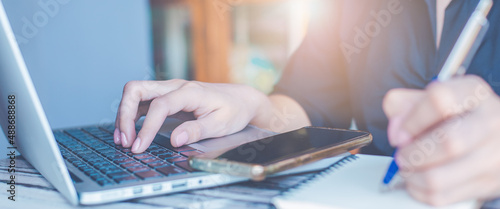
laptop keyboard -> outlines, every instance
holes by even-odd
[[[79,129],[71,129],[60,131],[55,131],[54,134],[59,146],[63,158],[72,164],[102,186],[132,182],[188,173],[193,171],[189,166],[187,160],[189,156],[200,154],[202,152],[190,146],[185,146],[177,148],[170,146],[161,145],[154,142],[151,145],[145,152],[138,154],[133,154],[129,148],[125,148],[120,145],[115,145],[113,138],[114,126],[107,127],[90,127]]]

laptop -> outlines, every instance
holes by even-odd
[[[164,125],[152,144],[143,154],[131,154],[130,149],[115,145],[113,141],[114,124],[108,124],[55,130],[51,129],[29,74],[3,6],[0,0],[0,123],[4,133],[11,142],[12,147],[16,148],[23,156],[30,163],[70,202],[75,205],[80,204],[87,205],[107,203],[135,198],[216,186],[248,180],[244,178],[194,171],[188,166],[187,158],[191,156],[224,148],[232,147],[273,134],[250,126],[240,132],[230,136],[205,141],[178,148],[171,147],[169,137],[172,130],[183,121],[172,119],[166,120]],[[141,129],[139,124],[136,129]]]
[[[114,144],[113,139],[114,124],[103,124],[81,127],[52,130],[50,126],[28,71],[1,1],[0,2],[0,125],[9,142],[9,151],[16,150],[35,168],[73,205],[90,205],[108,203],[136,198],[224,185],[249,180],[246,178],[195,171],[188,166],[187,157],[209,152],[219,152],[275,134],[269,131],[250,126],[237,133],[228,136],[200,141],[200,142],[177,148],[171,146],[169,138],[172,130],[184,121],[171,118],[166,120],[150,147],[144,153],[134,154],[129,149]],[[338,156],[276,174],[283,175],[314,171],[326,168],[344,156]],[[261,149],[262,145],[256,142],[255,149]],[[139,120],[136,130],[142,128]]]

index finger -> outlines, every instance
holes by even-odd
[[[491,89],[488,84],[476,76],[466,76],[443,82],[436,82],[429,85],[426,90],[426,94],[421,101],[417,103],[407,115],[402,118],[402,127],[397,135],[399,142],[409,142],[413,138],[421,134],[432,127],[450,118],[473,110],[479,107],[485,100],[493,98]]]
[[[155,81],[130,81],[125,85],[115,124],[115,126],[118,130],[122,145],[127,148],[131,146],[136,135],[135,128],[135,120],[139,106],[139,103],[143,101],[148,101],[174,90],[180,87],[184,81],[181,80],[172,80],[163,82]]]
[[[397,88],[399,89],[392,89],[388,91],[383,100],[383,108],[384,112],[389,119],[400,116],[404,114],[412,107],[412,104],[418,103],[425,94],[424,90],[416,89],[403,89]]]
[[[199,107],[202,100],[198,98],[200,98],[200,92],[189,89],[183,88],[174,91],[157,98],[153,100],[147,114],[142,127],[138,135],[137,140],[132,148],[132,152],[136,153],[140,153],[147,149],[154,139],[156,135],[161,127],[167,116],[174,114],[180,111],[185,111],[190,112],[194,111]]]
[[[383,103],[383,109],[389,121],[387,131],[389,143],[393,146],[397,145],[397,132],[399,131],[402,124],[402,118],[409,113],[413,106],[419,102],[425,95],[424,90],[412,89],[393,89],[388,92],[384,98]]]

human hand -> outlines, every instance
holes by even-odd
[[[248,86],[233,84],[217,84],[175,79],[166,81],[131,81],[125,85],[115,124],[116,128],[114,134],[115,143],[127,147],[132,147],[132,152],[140,153],[146,150],[152,142],[155,136],[161,127],[166,117],[170,116],[181,111],[192,112],[197,119],[184,122],[173,130],[171,137],[171,144],[177,147],[195,142],[205,138],[218,137],[231,134],[243,129],[255,116],[260,107],[267,102],[267,96]],[[141,116],[146,116],[142,127],[136,137],[135,124]]]
[[[464,76],[444,82],[433,82],[424,90],[396,89],[389,91],[384,99],[383,108],[389,120],[388,132],[389,142],[398,149],[395,159],[400,168],[400,175],[405,179],[408,192],[416,199],[434,205],[444,205],[468,199],[487,199],[500,196],[500,99],[485,81],[476,76]]]

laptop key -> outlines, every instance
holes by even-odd
[[[121,159],[129,158],[128,156],[121,154],[113,154],[115,155],[110,155],[106,157],[110,160]]]
[[[75,160],[74,162],[73,160],[73,164],[83,164],[83,161],[79,160]]]
[[[89,166],[85,165],[77,167],[82,171],[90,169],[93,169]]]
[[[74,152],[80,152],[86,150],[86,148],[85,147],[73,146],[72,147],[68,147]]]
[[[162,175],[157,172],[153,170],[148,170],[150,171],[138,172],[134,174],[136,175],[143,179],[147,179],[161,177],[161,176]]]
[[[139,160],[142,159],[146,159],[154,157],[153,155],[149,154],[145,153],[147,154],[134,155],[136,156],[133,157]]]
[[[75,157],[67,157],[66,160],[67,160],[71,163],[79,159]]]
[[[102,140],[102,139],[110,137],[110,134],[109,133],[99,132],[97,133],[93,133],[91,134],[98,138]]]
[[[106,168],[100,169],[100,173],[101,172],[105,174],[108,174],[117,172],[122,171],[122,170],[118,168],[114,168],[115,167],[111,168]]]
[[[132,151],[128,148],[121,148],[120,150],[125,153],[128,153]]]
[[[128,158],[122,158],[116,159],[115,158],[113,162],[119,164],[127,163],[132,162],[134,162],[134,160],[130,158],[126,157]]]
[[[121,177],[113,179],[118,183],[123,183],[134,182],[140,180],[136,177],[131,175],[132,176]]]
[[[139,166],[143,164],[136,162],[130,162],[132,163],[127,163],[119,165],[125,168]]]
[[[153,162],[148,164],[148,166],[152,167],[153,168],[163,167],[165,166],[169,166],[171,165],[167,163],[162,161],[156,161],[158,162]]]
[[[98,172],[93,169],[88,169],[83,171],[86,175],[90,176],[94,174],[100,174]]]
[[[115,155],[117,154],[115,150],[99,150],[101,151],[97,151],[102,155],[103,155],[103,157],[99,156],[99,157],[104,158],[108,156],[109,155]],[[120,153],[118,154],[123,154],[121,153]]]
[[[78,168],[83,167],[83,166],[87,166],[87,164],[86,164],[82,162],[82,163],[73,164]],[[81,161],[80,160],[80,162],[81,162]]]
[[[187,161],[188,158],[181,156],[180,157],[172,158],[166,160],[171,163],[175,163],[185,161]]]
[[[87,162],[93,165],[100,163],[102,163],[106,162],[104,159],[100,158],[91,158],[93,159],[88,159]]]
[[[112,136],[108,136],[110,137],[104,137],[100,139],[105,142],[105,143],[109,145],[114,146],[114,137]]]
[[[97,182],[99,185],[104,186],[113,184],[111,181],[103,178],[102,179],[98,179]]]
[[[77,161],[73,161],[73,165],[75,165],[77,167],[85,164],[81,161],[79,160],[75,160]]]
[[[100,178],[104,178],[104,176],[100,174],[96,173],[94,174],[90,174],[89,176],[94,180],[96,180]]]
[[[150,170],[150,168],[146,166],[137,166],[135,167],[131,167],[127,168],[127,170],[134,173],[136,172],[140,172],[148,170]]]
[[[153,144],[151,144],[146,150],[150,152],[153,151],[165,150],[165,149],[157,145]]]
[[[112,178],[116,178],[128,176],[132,175],[127,172],[123,171],[118,171],[120,172],[116,172],[107,174],[108,177]]]
[[[107,163],[107,164],[100,166],[99,166],[96,168],[100,170],[105,169],[110,169],[115,168],[119,169],[119,167],[110,163]]]
[[[158,155],[158,157],[165,160],[171,158],[180,156],[178,154],[172,153],[168,153],[170,154],[166,154]]]
[[[86,151],[79,152],[75,152],[77,155],[83,158],[88,155],[92,155],[95,154],[91,151],[86,150]]]
[[[78,168],[78,169],[82,171],[85,170],[89,169],[91,167],[89,167],[85,165],[83,166],[76,167]]]
[[[177,163],[174,165],[181,167],[181,168],[190,172],[194,172],[195,170],[189,166],[189,162],[187,161],[183,161],[178,163]]]
[[[172,153],[171,151],[164,149],[156,149],[158,150],[153,150],[149,152],[154,155],[167,154]]]
[[[107,150],[110,148],[107,146],[101,145],[97,145],[97,147],[93,148],[98,151],[101,150]]]
[[[104,135],[101,137],[99,138],[104,141],[114,140],[114,139],[113,135],[109,134],[108,135]]]
[[[114,149],[112,152],[106,151],[97,151],[99,152],[104,156],[106,157],[118,155],[122,155],[124,154],[118,151],[114,151]]]
[[[99,159],[104,159],[100,156],[95,154],[91,154],[93,155],[90,155],[83,159],[83,160],[87,161]]]
[[[181,169],[174,166],[165,166],[167,167],[162,167],[155,169],[159,172],[165,175],[172,175],[177,174],[186,173],[185,171]]]
[[[106,161],[101,162],[103,163],[96,163],[92,165],[95,167],[100,168],[105,167],[112,166],[114,165]]]
[[[114,139],[108,140],[110,139],[106,139],[104,140],[106,144],[107,143],[109,145],[113,146],[114,144]]]
[[[112,164],[108,164],[110,165],[100,166],[95,167],[99,170],[103,170],[116,169],[121,169],[117,166]]]
[[[156,158],[149,158],[147,159],[142,159],[141,162],[147,164],[154,162],[156,162],[160,160]]]

